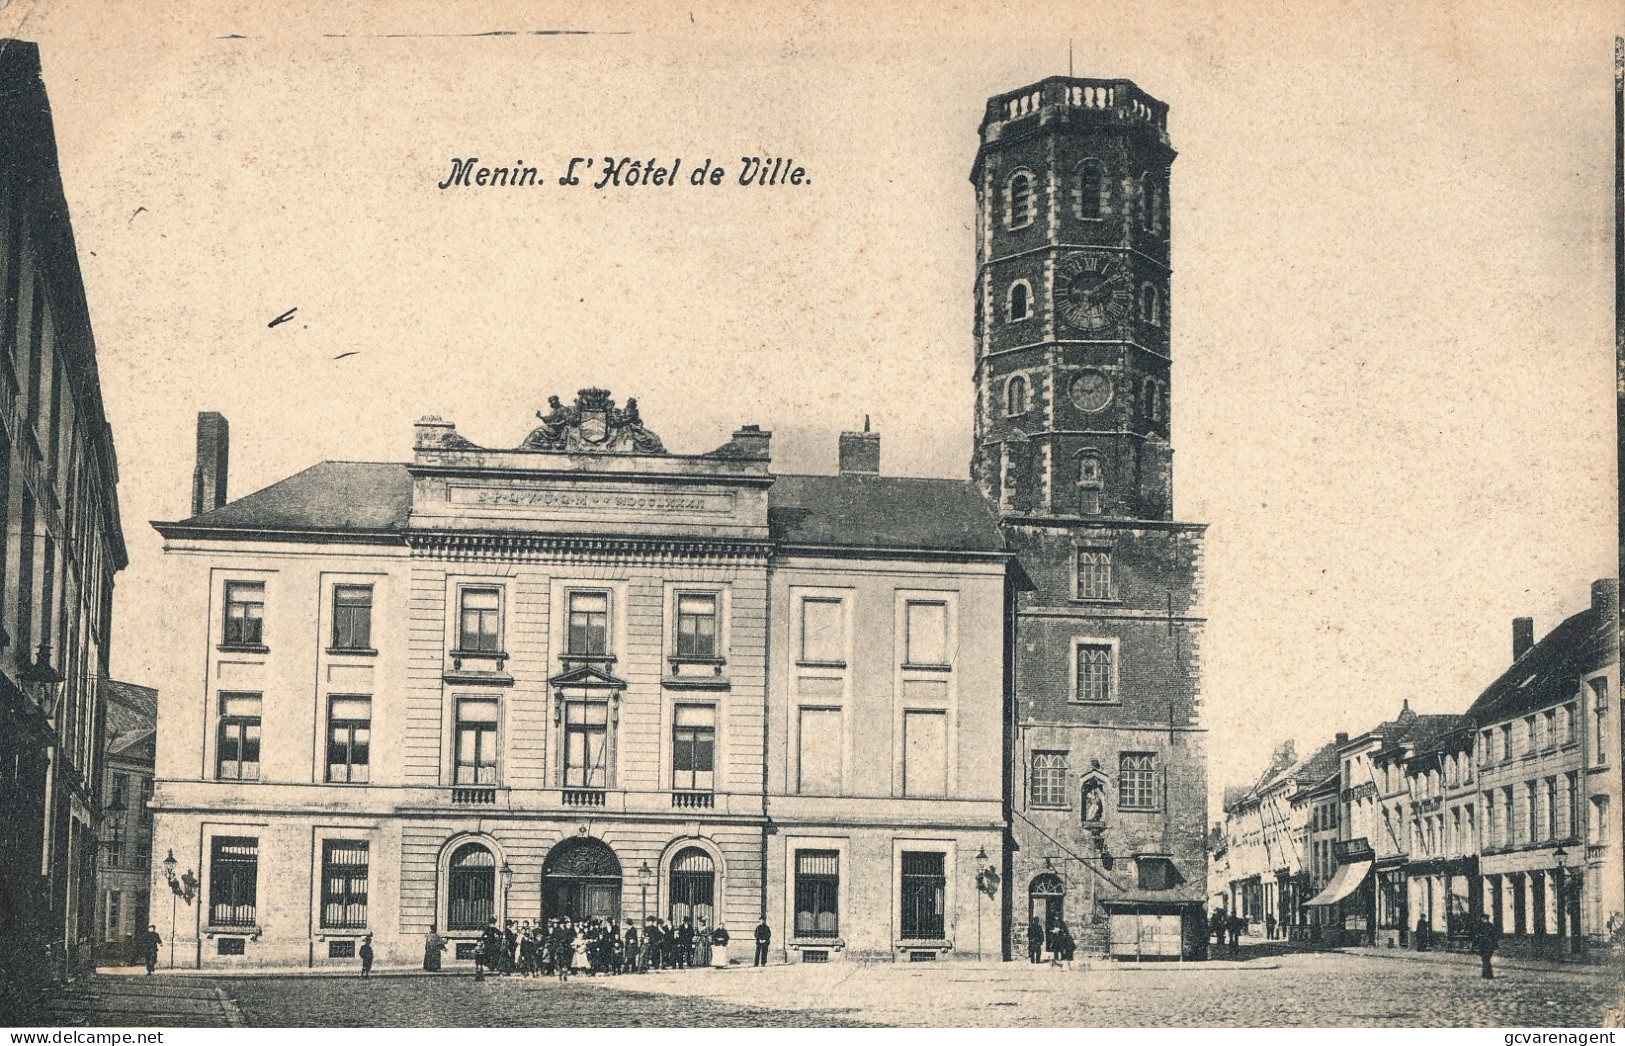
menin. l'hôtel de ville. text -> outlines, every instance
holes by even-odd
[[[588,185],[595,189],[654,186],[716,186],[727,184],[764,187],[809,185],[811,180],[804,167],[796,164],[793,159],[756,156],[741,157],[739,165],[732,171],[708,157],[697,165],[687,163],[680,157],[668,160],[605,156],[597,160],[590,157],[572,157],[556,183],[562,186]],[[438,188],[467,187],[501,188],[530,187],[546,184],[537,167],[525,165],[522,159],[509,166],[482,166],[479,157],[452,158],[448,175],[436,184]]]

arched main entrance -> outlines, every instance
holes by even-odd
[[[691,846],[683,849],[674,856],[670,864],[669,918],[673,925],[680,927],[685,920],[691,920],[694,926],[714,925],[715,887],[715,872],[713,858],[701,848]]]
[[[560,842],[551,849],[542,867],[542,912],[544,919],[566,917],[577,921],[594,918],[615,921],[619,920],[622,879],[621,865],[613,850],[601,840],[590,838],[572,838]]]
[[[1045,927],[1046,935],[1064,919],[1064,902],[1065,888],[1058,876],[1052,873],[1045,873],[1034,878],[1030,884],[1029,893],[1030,910],[1029,923],[1036,919]]]

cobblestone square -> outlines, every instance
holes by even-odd
[[[1619,967],[1503,963],[1494,981],[1480,979],[1475,962],[1464,956],[1423,959],[1365,953],[1259,952],[1241,961],[1185,965],[1102,965],[1071,970],[1017,963],[902,965],[833,964],[666,972],[615,978],[534,979],[403,974],[372,978],[321,976],[98,976],[54,1000],[44,1023],[87,1026],[416,1027],[690,1026],[701,1027],[1000,1026],[1178,1026],[1498,1026],[1521,1027],[1592,1026],[1618,1022],[1622,979]]]

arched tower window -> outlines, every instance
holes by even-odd
[[[1160,305],[1156,287],[1150,283],[1146,283],[1141,287],[1140,302],[1140,311],[1142,320],[1153,325],[1160,325]]]
[[[1006,226],[1010,229],[1018,229],[1028,226],[1033,222],[1036,210],[1035,181],[1033,174],[1025,170],[1021,170],[1012,175],[1007,184],[1006,191]]]
[[[1140,216],[1142,227],[1149,232],[1161,232],[1163,225],[1164,202],[1158,181],[1152,172],[1145,172],[1141,178],[1141,189]]]
[[[1098,220],[1102,218],[1105,210],[1106,181],[1102,164],[1098,160],[1088,159],[1082,165],[1079,172],[1075,213],[1080,219],[1091,220]]]
[[[1027,382],[1022,376],[1010,377],[1006,385],[1006,415],[1012,417],[1022,415],[1027,412]]]
[[[1012,282],[1009,289],[1007,299],[1007,315],[1010,322],[1018,322],[1029,318],[1031,314],[1031,290],[1029,282],[1023,279]]]
[[[1147,378],[1144,384],[1142,400],[1142,412],[1148,420],[1154,421],[1158,420],[1158,392],[1157,383],[1154,378]]]
[[[1101,458],[1097,451],[1084,451],[1079,454],[1077,461],[1077,469],[1079,496],[1079,512],[1085,515],[1098,515],[1101,511],[1101,500],[1103,485],[1103,474]]]

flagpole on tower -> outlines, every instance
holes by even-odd
[[[1074,76],[1073,67],[1073,43],[1071,38],[1069,38],[1068,45],[1068,77],[1071,78]]]

